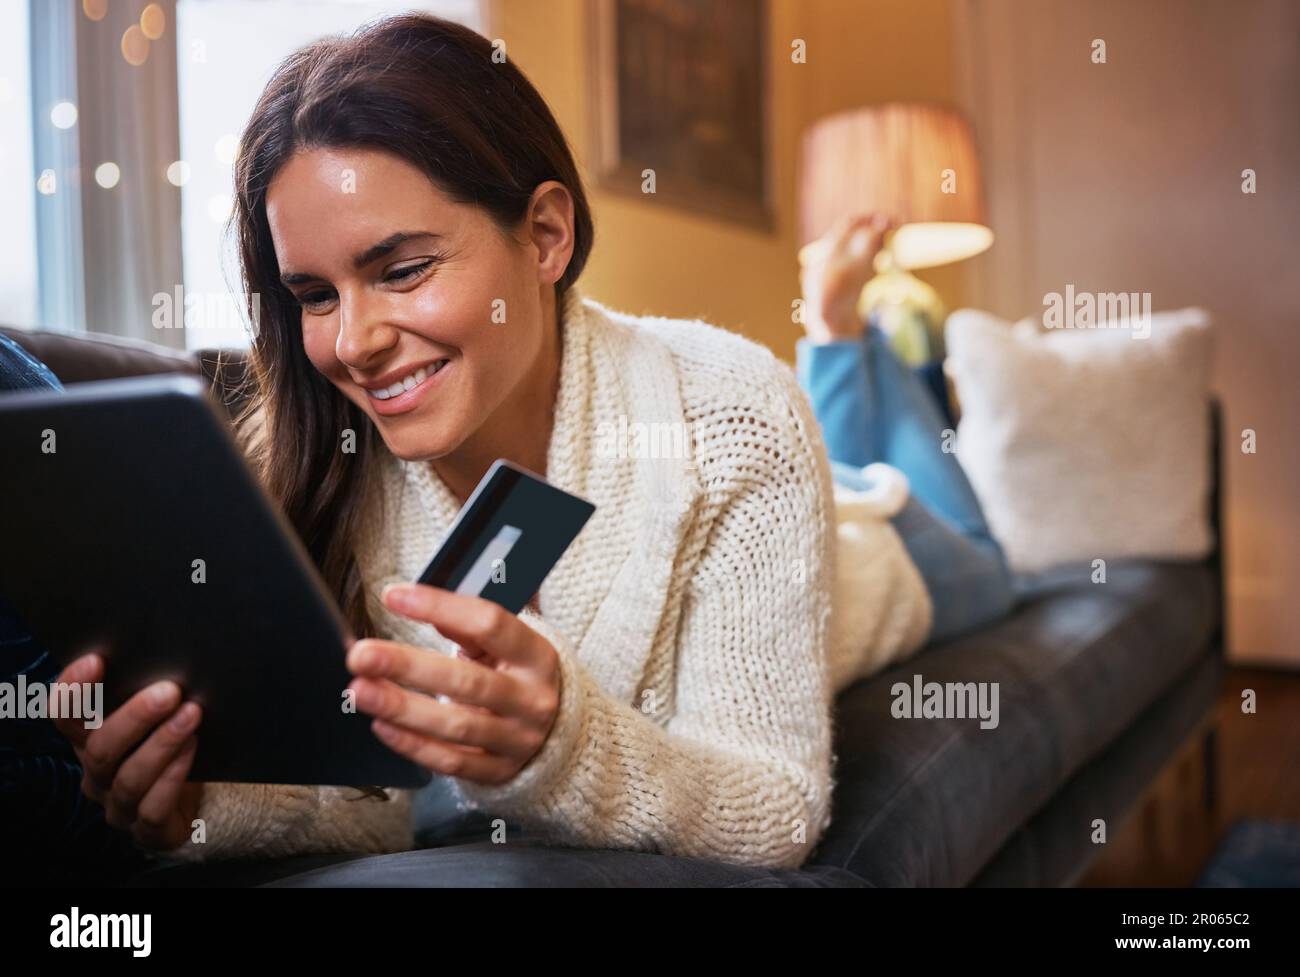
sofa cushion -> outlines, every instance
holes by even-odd
[[[198,368],[192,353],[141,340],[130,339],[92,332],[69,334],[44,331],[29,331],[4,328],[5,334],[21,345],[31,354],[46,364],[64,384],[142,375],[169,373],[196,373]]]
[[[1209,315],[1195,308],[1108,323],[1122,328],[1040,330],[1028,320],[1013,324],[974,310],[958,310],[946,323],[949,356],[944,366],[953,377],[962,414],[957,431],[957,454],[1012,570],[1041,570],[1067,561],[1107,558],[1186,560],[1206,557],[1214,544],[1208,525],[1211,478],[1207,409],[1212,352]]]
[[[927,649],[914,658],[844,691],[837,701],[835,729],[837,762],[833,822],[809,863],[839,866],[878,886],[956,886],[968,884],[999,849],[1081,767],[1100,752],[1212,646],[1217,626],[1216,574],[1204,563],[1112,562],[1105,583],[1093,583],[1090,565],[1067,566],[1020,582],[1027,596],[1014,614],[993,628]],[[912,683],[915,674],[927,682],[998,682],[999,723],[995,728],[981,728],[979,719],[893,718],[894,683]]]

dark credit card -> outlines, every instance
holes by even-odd
[[[539,591],[544,580],[596,509],[592,503],[559,489],[533,473],[501,459],[494,463],[462,508],[441,546],[417,582],[486,598],[518,614]]]

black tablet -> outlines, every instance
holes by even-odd
[[[370,731],[371,716],[346,709],[344,692],[352,677],[344,665],[349,636],[346,622],[293,529],[263,490],[242,456],[222,411],[195,376],[166,376],[76,384],[65,390],[0,393],[0,590],[54,657],[65,664],[93,644],[106,647],[103,715],[155,680],[172,678],[205,708],[190,780],[400,787],[417,787],[430,780],[428,771],[388,749]]]

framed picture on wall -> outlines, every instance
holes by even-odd
[[[589,0],[591,35],[592,164],[597,187],[771,231],[773,225],[770,179],[767,50],[767,0]]]

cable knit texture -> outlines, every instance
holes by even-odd
[[[541,751],[511,781],[497,786],[452,780],[463,805],[525,824],[555,844],[642,850],[753,865],[796,867],[804,861],[829,823],[832,791],[831,701],[838,689],[921,646],[931,611],[923,584],[888,521],[907,493],[851,493],[833,487],[819,428],[791,369],[765,348],[705,322],[617,314],[571,288],[561,311],[561,375],[546,473],[549,481],[596,504],[595,514],[541,587],[539,615],[529,608],[519,616],[553,645],[561,666],[561,706]],[[233,853],[274,855],[355,846],[357,850],[390,851],[410,846],[409,795],[387,802],[343,800],[340,789],[212,784],[203,806],[210,842],[203,857]],[[456,647],[429,625],[392,615],[378,600],[386,583],[416,579],[454,520],[460,504],[427,463],[403,461],[383,452],[356,552],[378,634],[449,655]],[[856,610],[832,616],[832,599]]]

